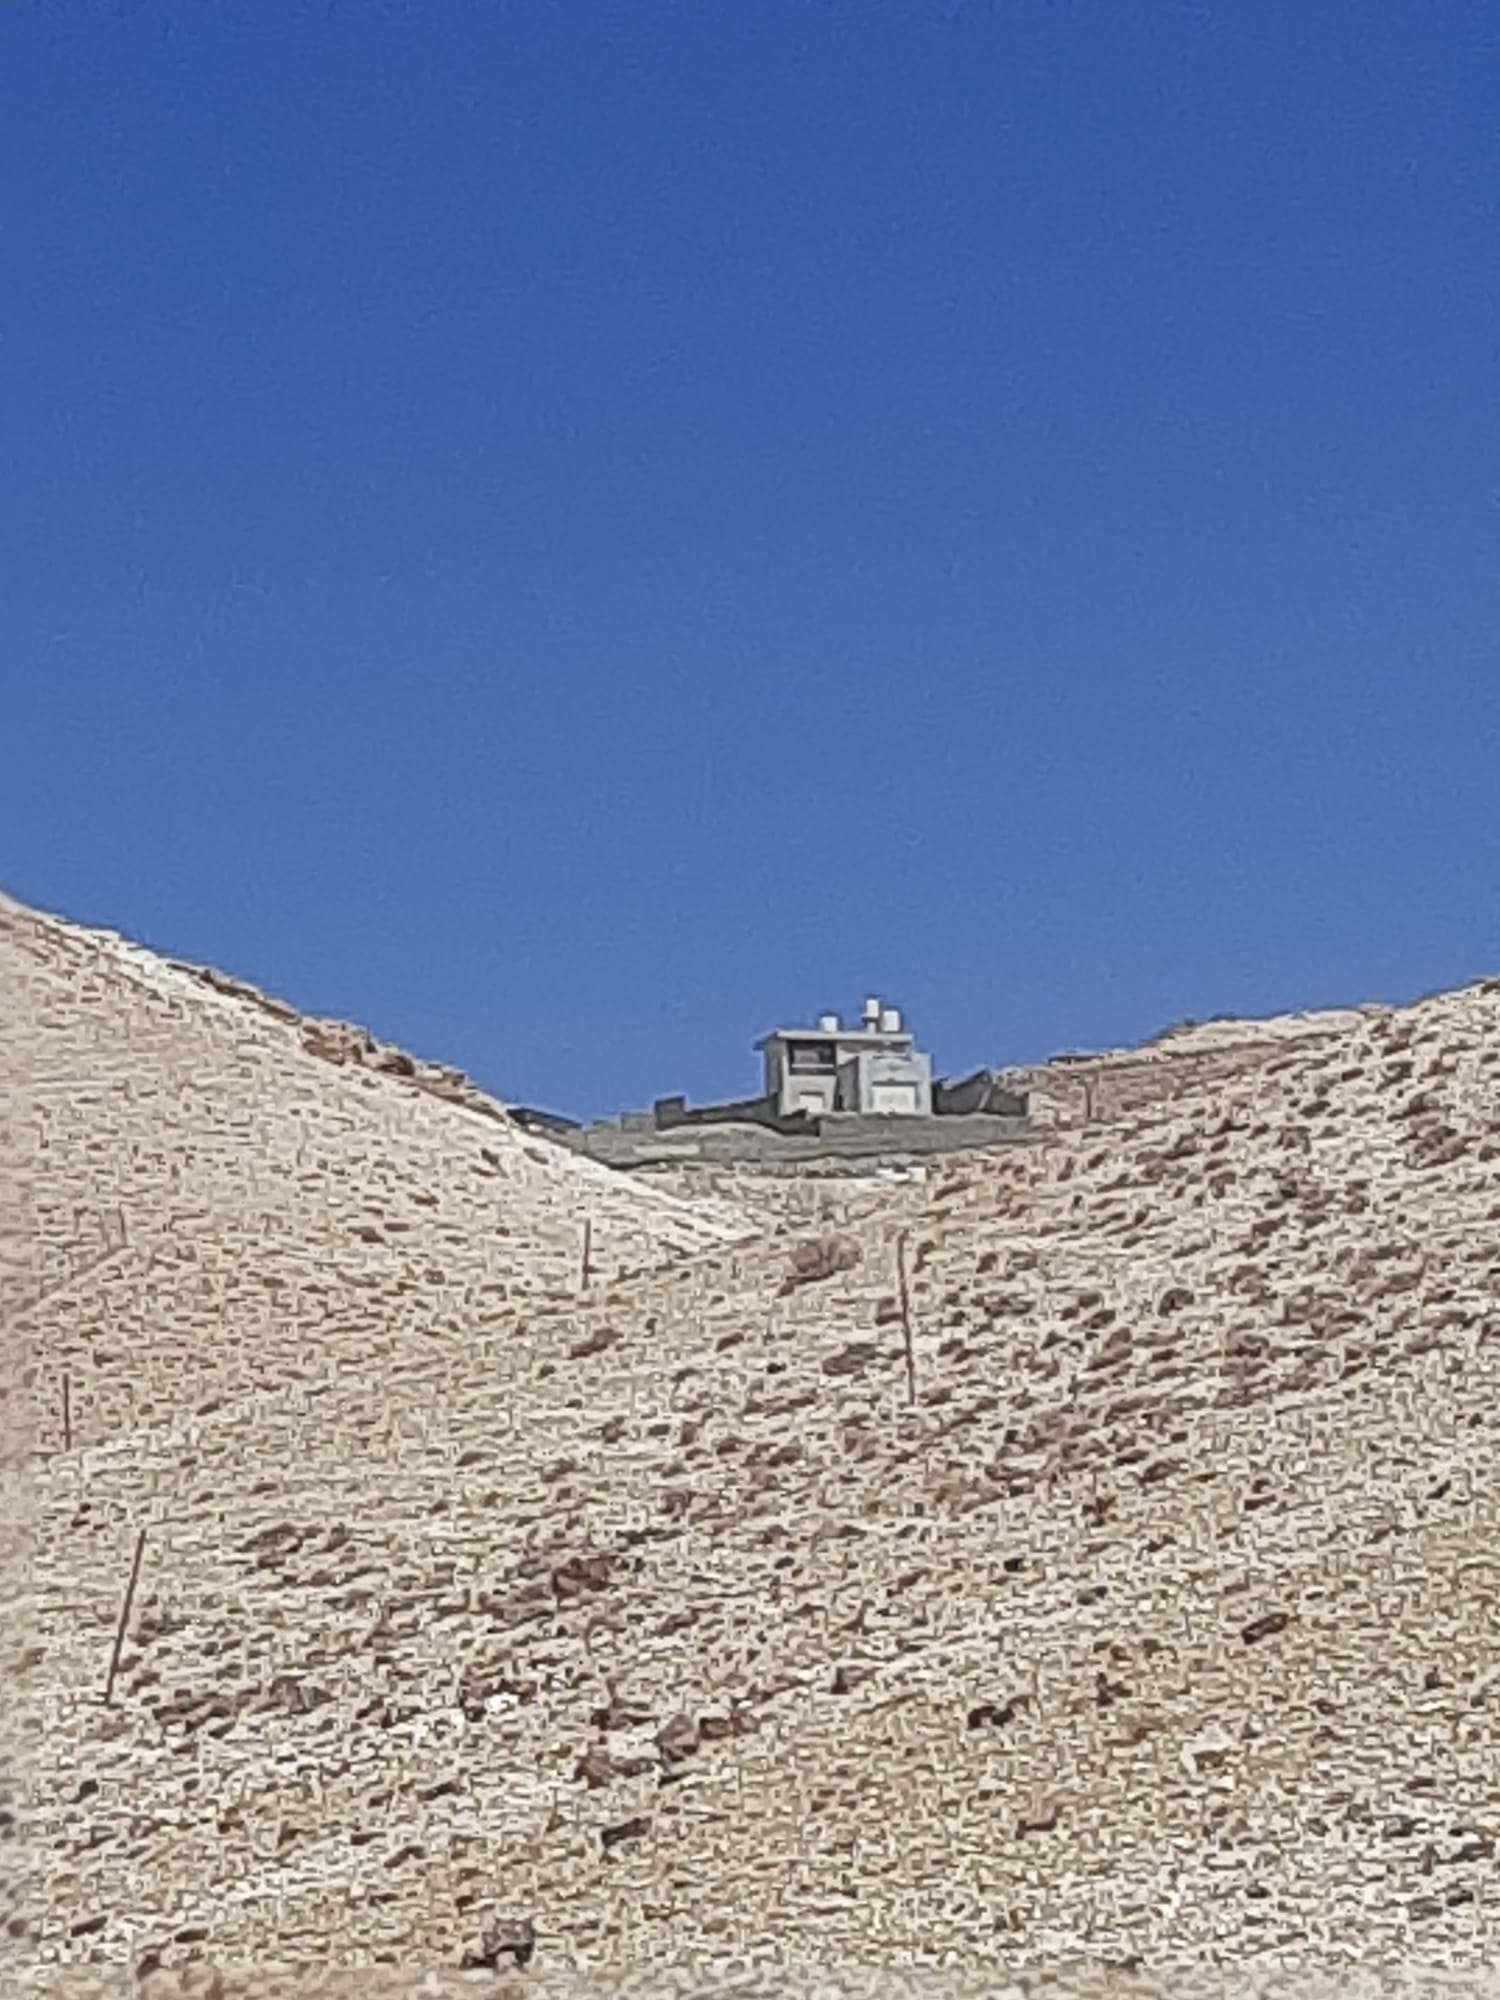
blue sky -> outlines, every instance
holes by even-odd
[[[0,528],[0,883],[22,898],[222,967],[466,1069],[501,1094],[579,1112],[750,1087],[756,1033],[879,990],[901,1003],[945,1070],[1140,1037],[1181,1016],[1408,997],[1500,968],[1500,564],[1500,20],[1489,0],[618,0],[23,0],[0,11],[0,157],[4,158]]]

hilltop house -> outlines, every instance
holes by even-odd
[[[842,1025],[837,1014],[824,1014],[814,1028],[778,1028],[755,1044],[764,1057],[765,1101],[776,1116],[819,1116],[844,1113],[866,1116],[929,1116],[932,1111],[931,1058],[916,1048],[914,1035],[903,1026],[899,1011],[872,997],[865,1002],[862,1021],[856,1026]]]

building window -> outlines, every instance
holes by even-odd
[[[788,1067],[793,1074],[833,1075],[836,1070],[836,1049],[832,1043],[818,1042],[793,1042],[788,1045]]]

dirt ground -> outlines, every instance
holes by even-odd
[[[496,1108],[345,1053],[337,1037],[94,934],[0,908],[0,1008],[8,1025],[7,1157],[21,1161],[6,1254],[9,1617],[4,1621],[10,1982],[18,1991],[206,1993],[218,1964],[224,2000],[331,1991],[1085,1995],[1478,1991],[1496,1956],[1500,1819],[1500,983],[1300,1027],[1226,1073],[1193,1068],[1044,1145],[933,1162],[922,1179],[863,1183],[834,1197],[620,1177],[510,1126]],[[136,1546],[142,1570],[109,1703],[102,1693]]]

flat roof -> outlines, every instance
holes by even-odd
[[[888,1046],[895,1045],[911,1046],[916,1038],[910,1030],[888,1030],[851,1026],[832,1030],[815,1027],[804,1028],[798,1027],[777,1029],[760,1038],[754,1045],[758,1050],[775,1041],[824,1042],[831,1043],[858,1042]]]

